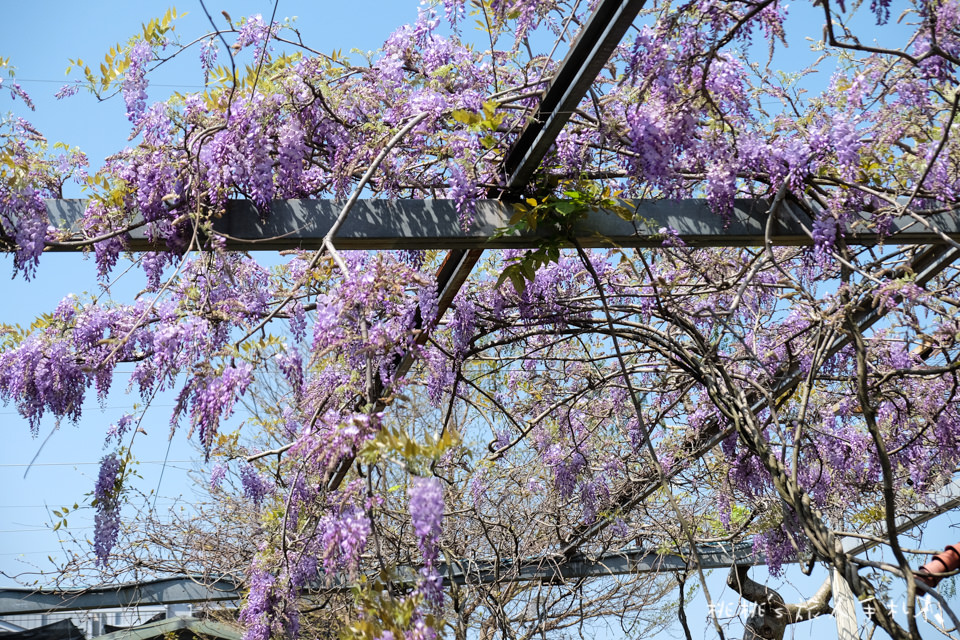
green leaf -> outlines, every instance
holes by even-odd
[[[474,125],[478,124],[482,121],[482,117],[478,114],[465,110],[453,110],[452,115],[455,121],[468,125]]]
[[[515,225],[521,222],[527,214],[529,210],[525,206],[521,204],[513,204],[514,212],[509,220],[508,225]]]
[[[536,270],[532,260],[530,261],[525,260],[520,263],[521,272],[526,279],[530,281],[534,280],[536,276]]]
[[[518,294],[522,294],[525,290],[527,282],[520,273],[516,272],[510,274],[510,279],[515,289]]]
[[[498,279],[496,286],[499,287],[508,279],[512,282],[514,282],[514,278],[519,275],[519,265],[515,263],[505,267]]]

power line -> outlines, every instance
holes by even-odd
[[[68,85],[75,84],[74,81],[68,79],[60,80],[51,79],[29,78],[15,77],[14,81],[18,83],[26,82],[38,83],[57,84],[62,85],[66,84]],[[154,83],[150,82],[150,86],[168,88],[197,89],[201,89],[208,88],[203,85],[189,84],[176,84]]]
[[[100,461],[92,461],[90,462],[64,462],[32,463],[1,463],[0,467],[17,467],[21,468],[26,467],[53,466],[70,466],[93,465],[99,465]],[[149,461],[133,460],[138,464],[164,464],[169,465],[173,464],[198,462],[198,460],[185,459],[183,460],[157,460]]]
[[[51,527],[37,527],[35,528],[9,529],[0,529],[0,533],[12,533],[35,532],[51,532],[53,531]],[[90,526],[68,527],[67,531],[90,530],[94,528],[94,526]]]
[[[128,404],[102,407],[98,404],[94,403],[86,403],[81,405],[81,410],[99,411],[122,410],[132,410],[132,407]],[[166,408],[175,407],[176,403],[166,403],[162,404],[152,403],[147,408]],[[20,415],[20,411],[0,411],[0,415]],[[118,369],[114,372],[124,374],[132,374],[134,371],[124,371]]]
[[[0,509],[41,509],[60,508],[55,506],[39,504],[34,505],[0,505]],[[184,501],[180,498],[168,497],[160,497],[159,501],[182,502]],[[85,508],[83,504],[76,509]]]

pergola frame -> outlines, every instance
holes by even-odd
[[[511,202],[516,202],[556,138],[643,7],[644,0],[601,0],[559,67],[534,114],[505,157],[502,169],[504,187],[477,203],[475,223],[468,229],[462,229],[452,200],[359,200],[334,240],[340,249],[449,249],[437,275],[440,317],[445,313],[485,249],[537,247],[544,235],[532,233],[494,237],[512,215]],[[810,204],[782,201],[773,206],[766,200],[738,200],[728,220],[712,213],[706,200],[635,201],[636,218],[630,222],[604,211],[588,213],[572,230],[579,246],[643,248],[661,246],[667,229],[688,245],[704,247],[812,244]],[[250,201],[231,201],[224,217],[214,220],[213,231],[226,239],[226,249],[250,251],[319,248],[343,204],[329,200],[289,200],[273,202],[271,214],[264,222]],[[658,570],[684,570],[693,566],[689,558],[629,548],[592,559],[583,556],[578,549],[606,526],[603,522],[573,531],[559,554],[528,562],[516,572],[516,580],[549,580]],[[864,225],[848,225],[844,238],[848,245],[929,244],[904,270],[912,270],[921,286],[950,265],[960,254],[950,243],[960,242],[960,220],[954,211],[924,220],[906,216],[894,219],[885,238]],[[76,593],[51,596],[28,595],[20,590],[0,590],[0,615],[53,609],[106,607],[132,601],[123,589],[85,590],[94,600]],[[237,591],[219,581],[213,590],[197,590],[185,584],[173,587],[167,600],[162,588],[146,599],[143,585],[135,587],[141,604],[237,599]],[[696,551],[703,569],[762,561],[741,548],[725,550],[704,546]],[[85,207],[83,200],[50,200],[46,206],[51,223],[64,230],[76,229]],[[659,487],[659,480],[647,477],[614,498],[616,508],[627,510],[641,503]],[[693,459],[703,456],[729,433],[715,425],[702,429],[687,449]],[[445,579],[461,583],[487,582],[493,577],[489,568],[472,563],[449,569]],[[864,330],[881,318],[887,307],[866,304],[856,312],[855,323]],[[954,483],[931,517],[960,505],[960,485]],[[779,371],[777,390],[786,393],[801,382],[797,369]],[[155,249],[141,229],[134,228],[126,246],[134,252]],[[328,487],[337,488],[353,464],[353,457],[342,460]],[[402,376],[416,360],[414,350],[395,360],[394,373]],[[74,243],[51,243],[49,251],[76,251]],[[848,338],[840,337],[831,348],[834,353],[845,345]],[[420,326],[419,345],[428,339],[427,329]],[[905,530],[920,523],[916,517],[903,525]]]

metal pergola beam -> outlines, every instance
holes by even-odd
[[[495,567],[491,562],[480,563],[461,561],[452,571],[445,573],[445,582],[453,581],[460,585],[467,584],[505,582],[562,582],[588,577],[616,576],[667,571],[671,572],[689,570],[695,566],[690,558],[675,554],[666,554],[643,548],[632,548],[603,554],[596,558],[577,556],[568,559],[560,557],[552,558],[548,556],[524,563],[515,569],[506,563]],[[736,564],[757,564],[758,560],[752,552],[750,545],[704,545],[697,549],[704,569],[724,569]]]
[[[534,248],[550,234],[547,229],[510,235],[497,235],[508,224],[514,208],[497,200],[482,200],[477,203],[475,219],[468,229],[463,229],[453,200],[360,200],[336,236],[336,247],[346,250],[421,249],[477,249]],[[574,236],[583,247],[619,246],[627,248],[662,247],[666,228],[689,246],[764,246],[769,202],[761,199],[739,199],[728,217],[715,214],[704,199],[634,201],[635,219],[628,221],[608,211],[592,211],[573,227]],[[267,219],[263,221],[252,203],[240,200],[230,202],[226,215],[213,221],[213,230],[225,236],[227,249],[251,251],[265,250],[318,249],[343,204],[332,200],[276,200]],[[960,212],[936,214],[927,220],[929,227],[908,216],[893,218],[883,237],[864,223],[848,225],[843,236],[852,245],[943,243],[945,237],[960,242]],[[768,239],[775,245],[811,245],[810,219],[797,203],[783,202]],[[61,230],[78,232],[86,200],[47,200],[49,222]],[[126,246],[133,252],[159,248],[147,238],[143,226],[131,230]],[[440,278],[450,291],[440,296],[451,300],[459,286],[450,287],[452,277]],[[51,245],[50,251],[78,250],[75,245]]]
[[[643,6],[645,0],[600,0],[552,78],[549,86],[531,120],[507,154],[503,166],[507,191],[512,191],[527,185],[549,149],[582,100]]]

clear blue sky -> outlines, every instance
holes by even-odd
[[[126,41],[149,18],[162,15],[171,3],[112,1],[92,2],[10,2],[5,5],[0,57],[9,57],[17,69],[17,78],[36,101],[37,112],[28,112],[20,102],[11,102],[5,92],[0,95],[0,112],[11,111],[29,120],[52,141],[61,141],[82,147],[96,167],[105,156],[125,146],[128,130],[121,99],[100,103],[84,92],[66,101],[56,101],[52,96],[66,80],[64,72],[70,58],[81,57],[95,68],[111,44]],[[93,488],[105,427],[126,411],[130,399],[115,392],[101,408],[91,399],[79,425],[63,424],[41,451],[41,442],[56,426],[45,421],[38,439],[31,438],[27,426],[12,407],[0,407],[4,428],[0,454],[0,570],[14,574],[30,569],[31,564],[47,567],[46,555],[58,555],[60,532],[50,532],[47,509],[74,504]],[[295,16],[309,46],[322,50],[375,50],[396,26],[416,19],[417,0],[353,0],[349,2],[297,2],[281,0],[277,18]],[[2,278],[3,271],[12,272],[9,256],[0,260],[0,289],[6,302],[0,314],[0,322],[28,324],[37,314],[52,310],[66,294],[93,291],[96,286],[93,263],[77,255],[49,255],[42,261],[37,279],[29,283]],[[141,490],[157,489],[161,464],[167,453],[169,402],[162,401],[144,425],[149,435],[138,443],[138,457],[143,460]],[[182,432],[173,441],[163,479],[160,503],[183,494],[189,499],[190,486],[185,472],[201,463]],[[163,99],[170,92],[200,89],[203,80],[194,53],[190,52],[182,64],[173,65],[152,78],[151,99]],[[227,10],[234,19],[259,12],[268,18],[274,3],[265,1],[210,1],[207,8],[222,25],[221,10]],[[785,581],[772,581],[788,600],[800,600],[811,594],[823,578],[822,572],[810,579],[791,569]],[[208,25],[198,2],[186,0],[175,7],[190,14],[178,22],[178,31],[185,42],[205,32]],[[958,529],[946,527],[958,518],[947,516],[923,543],[936,548],[960,539]],[[706,626],[706,606],[699,597],[688,608],[695,638],[714,636]],[[831,619],[795,626],[796,637],[836,637]],[[724,571],[709,578],[710,593],[722,604],[736,603],[736,595],[723,589]],[[93,515],[71,519],[71,528],[80,536],[89,535]],[[130,297],[138,288],[136,280],[128,278],[114,289],[115,297]],[[808,55],[802,37],[787,54],[802,58]],[[36,461],[25,478],[26,466],[37,453]],[[766,573],[761,567],[754,576],[762,581]],[[65,195],[80,196],[75,185]],[[804,35],[819,38],[818,29]],[[0,586],[12,583],[0,576]]]

